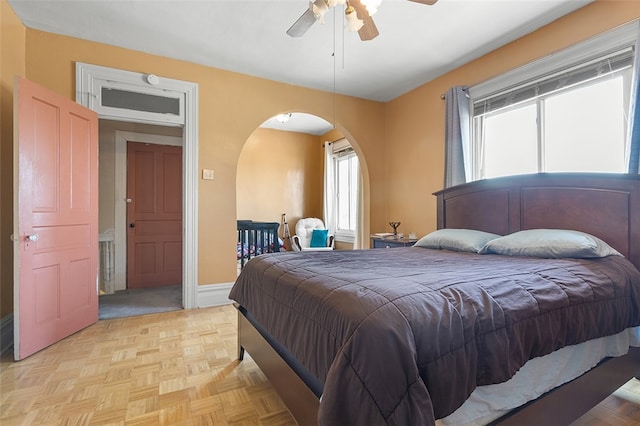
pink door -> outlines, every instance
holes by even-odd
[[[18,122],[16,132],[18,159],[17,180],[14,185],[18,192],[18,213],[15,217],[14,253],[17,264],[14,274],[14,356],[18,361],[68,336],[97,321],[98,315],[97,281],[98,277],[98,158],[98,119],[95,113],[28,80],[17,78],[15,88],[15,108]]]
[[[182,147],[128,142],[127,153],[127,196],[129,201],[127,211],[127,288],[142,288],[181,284],[182,280]]]

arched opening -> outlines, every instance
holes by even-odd
[[[238,161],[236,185],[237,197],[237,219],[241,221],[280,222],[278,235],[287,249],[292,250],[292,242],[286,238],[287,234],[282,218],[285,213],[290,236],[294,236],[296,223],[303,218],[314,217],[326,220],[324,205],[325,191],[325,143],[347,139],[347,135],[322,118],[309,114],[293,112],[274,116],[268,119],[250,135],[242,150]],[[334,244],[335,249],[354,249],[354,241],[346,241],[338,239]],[[241,257],[245,248],[239,245],[237,256]]]

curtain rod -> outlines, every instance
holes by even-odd
[[[440,96],[441,101],[446,99],[446,93],[442,93]],[[468,91],[468,87],[463,87],[462,91],[466,92]],[[467,92],[467,97],[469,97],[468,93]]]

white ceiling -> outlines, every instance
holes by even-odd
[[[459,66],[491,51],[587,4],[593,0],[440,0],[432,7],[405,0],[384,0],[374,20],[381,34],[373,40],[362,42],[357,34],[343,31],[342,13],[327,12],[324,24],[317,23],[301,38],[290,38],[285,32],[309,5],[303,0],[8,0],[16,13],[27,27],[127,48],[306,87],[380,101],[391,100]],[[154,70],[138,70],[143,72],[158,73]]]

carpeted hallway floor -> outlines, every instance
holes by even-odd
[[[179,285],[161,287],[146,289],[137,289],[120,291],[111,295],[104,295],[99,297],[99,319],[107,319],[127,317],[146,314],[179,310],[183,308],[182,299],[182,286]]]

